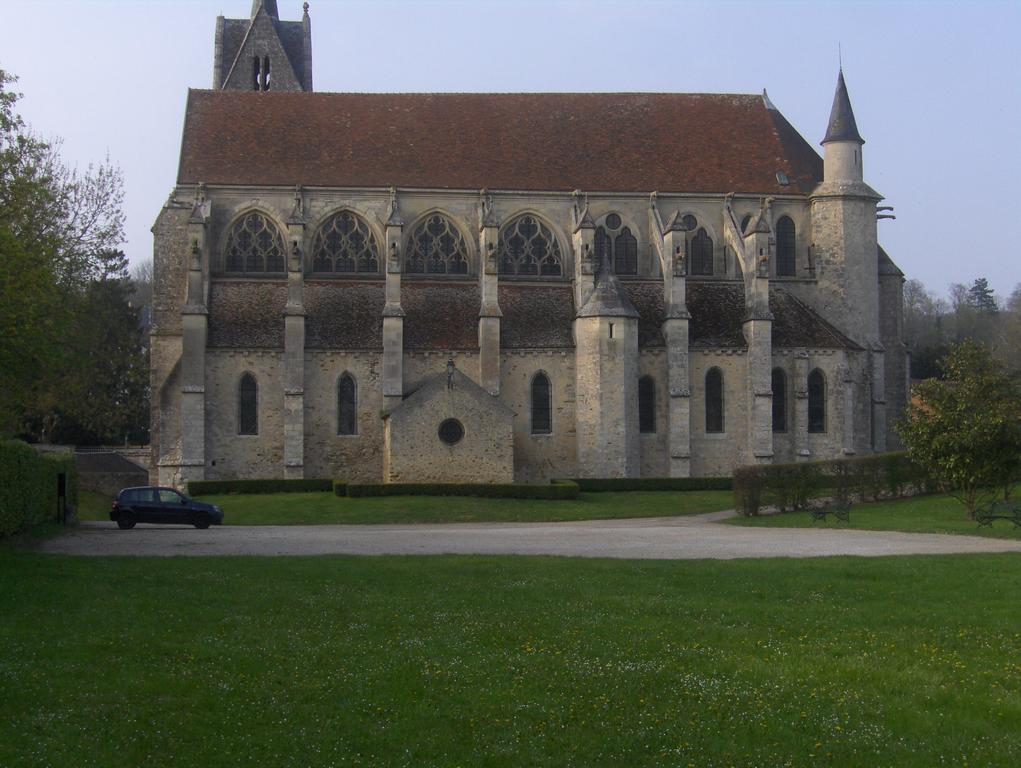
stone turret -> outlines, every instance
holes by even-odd
[[[821,143],[824,147],[824,181],[856,181],[861,182],[863,178],[862,147],[865,142],[859,134],[842,71],[838,72],[838,79],[826,135]]]
[[[821,143],[824,148],[824,180],[811,193],[813,252],[819,291],[815,303],[840,329],[865,349],[866,354],[861,362],[849,361],[844,382],[844,453],[852,453],[866,449],[884,450],[886,442],[885,350],[880,326],[879,277],[876,206],[883,197],[863,181],[863,139],[858,130],[842,70],[839,74],[826,135]]]
[[[248,91],[312,91],[311,25],[306,2],[302,21],[280,21],[276,0],[253,0],[251,17],[247,19],[226,19],[221,16],[217,18],[215,32],[213,88],[217,90]]]
[[[575,323],[576,358],[576,400],[577,460],[580,475],[592,477],[634,477],[640,473],[640,448],[638,438],[637,384],[638,380],[638,313],[622,289],[613,271],[608,252],[604,252],[591,294],[578,311]]]

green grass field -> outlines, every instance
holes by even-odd
[[[529,522],[687,515],[729,509],[733,507],[733,494],[728,491],[686,491],[682,492],[655,492],[583,493],[577,500],[545,501],[459,497],[400,496],[376,498],[356,498],[338,497],[330,493],[291,493],[207,496],[201,500],[221,505],[227,525],[339,524],[487,522]],[[82,493],[79,500],[79,518],[85,520],[109,520],[110,500],[98,494]]]
[[[813,521],[808,510],[755,517],[740,517],[727,520],[728,524],[756,527],[812,528],[839,528],[976,535],[1000,538],[1021,538],[1021,529],[1009,521],[994,521],[992,527],[979,526],[977,522],[967,519],[964,505],[947,495],[933,495],[864,504],[854,504],[850,513],[849,523],[838,522],[831,515],[824,521]]]
[[[713,562],[641,562],[522,558],[72,558],[0,550],[0,766],[591,766],[1018,765],[1021,761],[1021,666],[1015,650],[1021,643],[1021,558],[1009,555]]]

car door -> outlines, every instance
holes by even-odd
[[[156,502],[155,490],[150,488],[139,488],[132,491],[131,502],[131,506],[136,520],[140,522],[157,522],[159,513]]]
[[[158,491],[158,497],[161,510],[161,522],[186,524],[190,523],[190,514],[185,499],[176,491],[172,489],[160,488]]]

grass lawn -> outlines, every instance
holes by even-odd
[[[661,491],[656,492],[583,493],[577,500],[546,501],[460,497],[401,496],[376,498],[356,498],[338,497],[331,493],[292,493],[206,496],[200,500],[221,505],[227,525],[338,524],[563,521],[594,519],[675,516],[732,509],[734,496],[728,491],[693,491],[677,492]],[[109,520],[110,500],[98,494],[80,494],[79,518],[85,520]]]
[[[838,522],[830,515],[823,521],[813,521],[808,510],[755,517],[739,517],[726,520],[728,524],[756,527],[821,528],[844,528],[866,530],[884,530],[913,532],[966,534],[1002,538],[1021,538],[1021,530],[1008,521],[998,520],[989,527],[967,519],[965,508],[960,502],[947,495],[933,495],[864,504],[854,504],[851,510],[849,523]]]
[[[605,561],[540,558],[71,558],[0,550],[0,766],[588,766],[1021,765],[1021,663],[1018,659],[1021,558],[1010,555],[705,562]]]

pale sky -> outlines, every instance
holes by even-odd
[[[865,179],[895,207],[896,220],[880,222],[880,241],[909,278],[921,279],[929,289],[944,294],[948,284],[983,277],[1004,297],[1021,281],[1021,260],[1014,231],[1021,208],[1013,194],[1021,173],[1021,2],[684,2],[667,0],[312,0],[314,77],[316,91],[638,91],[760,93],[766,87],[773,103],[814,147],[824,135],[838,69],[838,47],[864,147]],[[125,172],[128,253],[133,264],[152,256],[150,228],[175,181],[187,88],[211,87],[214,17],[246,18],[251,0],[0,0],[0,67],[20,77],[20,113],[43,137],[63,137],[65,159],[83,166],[107,156]],[[301,0],[278,0],[282,19],[300,19]]]

